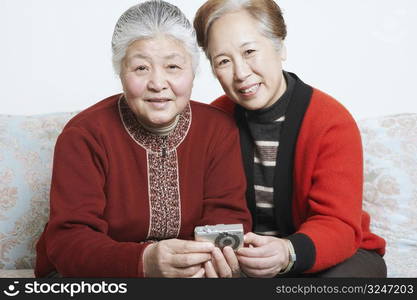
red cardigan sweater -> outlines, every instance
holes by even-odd
[[[330,96],[305,84],[292,73],[296,81],[295,90],[292,95],[281,134],[274,190],[279,191],[275,201],[278,228],[283,231],[283,235],[292,241],[297,255],[297,260],[292,273],[317,272],[339,263],[353,255],[360,248],[374,250],[383,256],[385,249],[385,240],[369,231],[370,217],[362,208],[363,168],[361,137],[355,121],[344,107]],[[251,164],[254,158],[246,148],[251,148],[250,137],[245,133],[246,129],[241,107],[235,104],[226,96],[222,96],[211,104],[235,116],[241,135],[241,145],[248,181],[247,199],[249,208],[254,215],[254,197],[251,193]],[[294,142],[291,146],[291,138]]]
[[[224,113],[205,104],[193,102],[184,110],[176,127],[166,138],[148,134],[141,127],[123,99],[116,95],[106,99],[78,114],[65,127],[58,139],[55,148],[50,200],[51,204],[50,219],[37,245],[36,276],[45,276],[55,270],[65,277],[143,277],[142,254],[149,241],[172,238],[193,239],[193,228],[198,225],[225,223],[242,223],[247,231],[251,228],[251,220],[244,197],[246,187],[238,139],[238,132],[232,120]]]

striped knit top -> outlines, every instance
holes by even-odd
[[[277,155],[279,147],[280,133],[282,125],[285,120],[285,115],[291,95],[295,85],[295,80],[284,71],[284,76],[287,83],[287,89],[277,102],[268,108],[257,110],[246,110],[245,113],[250,133],[254,142],[254,186],[256,206],[256,220],[253,220],[255,233],[263,235],[280,236],[280,231],[277,227],[273,197],[274,193],[274,175],[277,159]]]

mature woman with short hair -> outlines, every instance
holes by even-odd
[[[232,120],[220,110],[205,104],[189,101],[199,54],[194,30],[184,15],[177,7],[162,1],[149,1],[131,7],[118,19],[112,39],[113,63],[123,87],[123,94],[111,96],[86,109],[69,121],[56,142],[50,199],[51,203],[50,219],[37,245],[36,276],[95,277],[204,277],[203,263],[210,260],[214,246],[210,243],[192,241],[194,226],[223,223],[242,223],[247,231],[252,225],[244,197],[245,181],[238,141],[238,132]]]
[[[235,256],[231,251],[215,257],[214,263],[206,262],[206,277],[239,275],[240,269],[247,275],[253,277],[291,276],[346,277],[386,277],[386,267],[382,256],[385,250],[385,240],[369,231],[370,216],[362,211],[363,162],[360,134],[354,120],[346,109],[332,97],[304,83],[294,74],[282,70],[282,62],[287,57],[284,42],[287,32],[285,22],[279,7],[273,0],[208,0],[198,11],[194,21],[198,42],[205,52],[215,75],[226,93],[212,104],[230,113],[235,119],[240,131],[240,140],[248,186],[246,193],[247,201],[253,217],[253,231],[245,236],[245,242],[253,246],[240,249]]]

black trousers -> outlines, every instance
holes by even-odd
[[[312,277],[319,278],[342,277],[370,278],[387,278],[387,268],[384,260],[379,254],[374,251],[370,251],[362,249],[359,249],[353,256],[338,264],[332,267],[322,271],[315,273],[304,274],[293,276],[296,277]]]

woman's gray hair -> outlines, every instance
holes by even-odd
[[[194,29],[189,21],[179,8],[164,1],[154,0],[138,4],[133,6],[123,13],[117,22],[114,31],[112,39],[112,60],[114,69],[117,75],[120,75],[123,57],[125,57],[127,49],[131,43],[140,39],[151,38],[161,34],[169,35],[181,42],[192,58],[192,66],[195,73],[199,60],[199,49],[196,41],[196,37]]]

